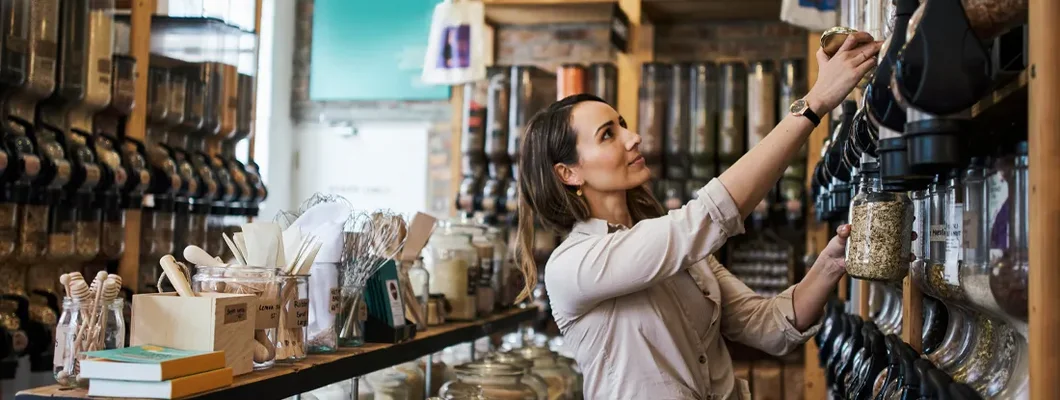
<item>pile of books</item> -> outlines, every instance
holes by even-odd
[[[145,398],[162,399],[175,399],[213,390],[231,385],[233,381],[233,370],[225,366],[225,359],[223,351],[207,352],[181,350],[158,346],[145,345],[141,346],[84,353],[87,358],[80,362],[80,378],[89,380],[88,396]]]

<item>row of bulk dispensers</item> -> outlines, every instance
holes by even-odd
[[[252,134],[254,79],[231,65],[212,60],[191,63],[152,54],[150,61],[130,57],[130,25],[116,14],[114,0],[1,0],[0,34],[0,123],[3,129],[0,155],[0,380],[16,379],[20,359],[29,358],[32,382],[39,373],[39,383],[50,383],[54,338],[63,292],[58,276],[76,270],[89,277],[104,269],[114,274],[126,248],[126,211],[142,210],[138,285],[124,288],[127,308],[133,292],[156,292],[158,258],[193,243],[215,254],[224,254],[222,232],[255,215],[266,194],[256,163],[236,161],[234,145]],[[146,106],[147,126],[143,140],[128,136],[126,124],[134,109]],[[136,80],[147,79],[147,104],[135,103]],[[148,76],[137,76],[136,65],[149,62]]]
[[[837,397],[856,399],[925,399],[1028,398],[1027,342],[1028,204],[1028,166],[1026,77],[1027,57],[1027,2],[1023,0],[896,0],[876,67],[838,113],[836,127],[821,149],[822,159],[814,168],[813,187],[816,217],[833,225],[850,223],[853,231],[848,241],[847,267],[850,277],[870,281],[868,294],[852,285],[851,299],[869,299],[869,317],[858,316],[856,302],[831,301],[823,327],[816,339],[829,390]],[[903,328],[902,281],[907,275],[923,294],[922,348],[916,349],[899,339]],[[856,28],[826,31],[821,43],[842,39]]]

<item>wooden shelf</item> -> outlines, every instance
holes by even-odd
[[[198,399],[235,399],[286,398],[337,382],[367,374],[394,365],[415,360],[453,345],[469,342],[482,337],[514,329],[521,323],[531,320],[538,311],[532,308],[509,310],[475,322],[452,323],[430,328],[409,342],[394,344],[370,343],[360,347],[340,349],[338,353],[323,355],[312,355],[300,362],[291,364],[278,364],[270,369],[239,376],[231,386],[192,397]],[[64,390],[55,385],[18,392],[15,400],[48,399],[81,399],[88,398],[86,389]]]
[[[487,23],[494,25],[531,25],[577,23],[601,23],[610,21],[614,7],[618,2],[614,0],[484,0]]]

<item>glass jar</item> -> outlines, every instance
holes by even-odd
[[[391,369],[405,375],[409,395],[408,399],[422,399],[426,397],[425,391],[426,381],[425,371],[415,362],[408,362],[396,365],[391,368]]]
[[[930,186],[930,212],[926,219],[930,230],[926,233],[928,250],[922,263],[914,262],[911,275],[920,288],[928,295],[947,302],[964,302],[964,294],[960,286],[960,269],[964,256],[963,246],[964,202],[964,192],[959,173],[955,171],[946,177],[940,177],[937,184]]]
[[[81,302],[74,298],[64,297],[61,314],[55,332],[55,344],[53,364],[53,374],[59,386],[68,387],[86,386],[89,381],[79,379],[79,361],[83,359],[82,353],[90,351],[125,348],[126,327],[123,315],[124,300],[121,296],[107,302],[102,310]],[[84,329],[90,326],[96,329],[103,328],[98,331]]]
[[[584,397],[582,392],[584,383],[584,378],[579,367],[574,359],[560,355],[558,359],[561,365],[565,367],[573,378],[572,380],[571,389],[574,395],[573,399],[580,399]]]
[[[89,204],[85,204],[79,209],[74,229],[74,246],[76,259],[83,262],[92,261],[101,253],[102,217],[102,209],[90,206]]]
[[[308,328],[307,351],[312,354],[332,353],[338,350],[338,334],[335,328],[336,319],[341,303],[341,289],[338,284],[339,278],[338,263],[313,263],[310,269],[309,281],[310,295],[309,323]]]
[[[476,308],[476,284],[480,267],[477,253],[471,242],[471,236],[463,233],[455,233],[452,229],[444,228],[432,235],[425,251],[424,264],[430,275],[430,293],[444,294],[451,307],[451,312],[447,315],[447,319],[460,320],[473,320],[477,317]]]
[[[37,204],[26,204],[22,206],[19,215],[19,225],[18,246],[16,252],[16,260],[20,263],[31,263],[40,260],[43,256],[48,244],[48,206]]]
[[[173,237],[175,226],[175,216],[173,212],[165,210],[161,208],[144,209],[141,232],[143,233],[141,254],[146,257],[156,260],[164,255],[173,253]]]
[[[905,194],[884,192],[878,175],[862,174],[860,193],[851,201],[850,214],[851,229],[846,254],[847,273],[858,279],[881,281],[897,281],[905,277],[908,271],[913,219],[913,209],[912,202]]]
[[[532,371],[543,378],[548,385],[549,399],[572,399],[574,395],[574,386],[576,382],[573,371],[558,360],[558,356],[546,347],[537,346],[535,345],[513,350],[513,352],[533,362],[533,366]]]
[[[111,261],[120,259],[124,253],[125,247],[125,230],[126,214],[124,209],[115,204],[115,206],[104,211],[100,237],[100,259]]]
[[[641,82],[639,90],[639,118],[638,131],[641,136],[640,150],[648,167],[652,172],[652,178],[661,177],[662,169],[659,165],[662,161],[666,120],[667,103],[669,95],[668,66],[661,63],[645,63],[642,65]]]
[[[473,244],[476,250],[478,256],[480,268],[476,285],[476,312],[478,317],[486,317],[493,313],[496,297],[496,293],[492,285],[493,281],[493,259],[494,245],[483,238],[483,240],[475,240]]]
[[[276,339],[276,361],[281,362],[292,362],[305,359],[307,354],[307,328],[309,320],[310,306],[310,296],[309,275],[283,275],[278,278],[280,285],[280,311]]]
[[[515,353],[499,353],[495,352],[488,355],[486,359],[489,362],[500,363],[522,368],[524,372],[524,378],[521,380],[528,385],[537,395],[538,400],[547,400],[549,395],[548,384],[543,378],[532,371],[533,366],[533,362]]]
[[[81,210],[72,202],[64,202],[60,203],[55,203],[49,210],[47,238],[47,247],[45,253],[45,259],[52,261],[68,261],[73,259],[76,254],[76,241],[75,234],[79,215]]]
[[[1002,317],[1006,315],[994,299],[993,294],[990,290],[990,278],[992,271],[990,256],[990,231],[996,211],[1000,209],[1000,204],[990,204],[990,190],[1004,190],[1007,198],[1007,189],[1006,185],[989,184],[987,165],[991,163],[983,159],[974,159],[965,173],[965,219],[963,235],[965,258],[960,275],[961,287],[970,302],[979,309],[995,316]]]
[[[366,377],[369,383],[374,390],[373,400],[405,400],[410,398],[410,389],[407,377],[404,373],[392,369],[388,369],[371,374]]]
[[[280,320],[280,291],[275,268],[245,266],[232,268],[197,266],[191,285],[195,293],[221,293],[250,294],[258,297],[258,309],[256,313],[256,324],[254,333],[255,347],[253,358],[254,370],[269,369],[274,363],[277,351],[277,330]]]
[[[0,204],[0,261],[9,261],[15,254],[18,241],[19,229],[18,221],[20,208],[18,204],[10,201],[2,201]]]
[[[417,325],[417,330],[426,330],[429,318],[428,309],[429,298],[430,294],[429,290],[430,274],[423,266],[423,258],[419,257],[409,268],[407,272],[414,296],[417,301],[417,306],[421,311],[422,320]]]
[[[1028,284],[1029,262],[1028,239],[1029,234],[1028,169],[1029,162],[1027,142],[1021,142],[1018,146],[1012,169],[1003,176],[1008,183],[1008,245],[999,258],[993,262],[993,270],[990,279],[991,292],[998,305],[1008,316],[1021,321],[1028,321]]]
[[[696,63],[691,68],[689,96],[690,108],[689,112],[690,128],[689,140],[690,176],[696,179],[709,179],[715,176],[714,170],[715,158],[715,144],[717,140],[718,94],[716,65],[712,63]],[[690,187],[688,192],[693,193],[704,185]]]
[[[524,375],[523,369],[513,366],[499,363],[483,367],[467,364],[454,367],[458,379],[446,383],[441,389],[440,394],[442,398],[468,398],[462,396],[478,395],[488,399],[501,400],[538,400],[537,394],[526,384],[522,382]]]
[[[745,126],[747,109],[746,88],[747,73],[743,63],[730,62],[721,64],[719,71],[719,119],[717,153],[722,166],[730,165],[744,154]]]

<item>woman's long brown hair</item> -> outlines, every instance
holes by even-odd
[[[558,234],[568,234],[576,222],[589,220],[591,213],[588,203],[576,193],[577,187],[565,185],[555,173],[554,166],[557,162],[575,166],[579,161],[576,147],[577,135],[571,124],[571,114],[575,105],[588,101],[606,102],[599,97],[588,94],[576,94],[562,99],[535,114],[529,121],[521,139],[518,167],[519,198],[518,217],[518,258],[525,285],[517,300],[522,301],[530,296],[538,281],[538,271],[534,256],[535,225],[540,224],[543,229]],[[665,212],[647,185],[627,190],[626,196],[630,214],[634,222],[661,216]]]

